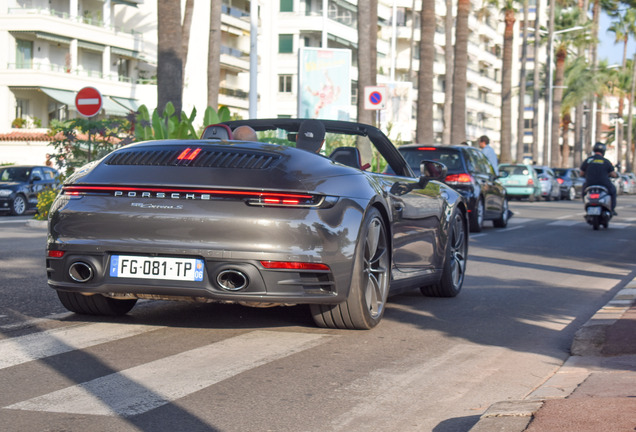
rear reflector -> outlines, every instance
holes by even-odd
[[[325,264],[318,263],[296,262],[270,261],[260,261],[261,265],[266,268],[271,269],[299,270],[327,271],[331,269]]]
[[[48,253],[48,257],[53,258],[60,258],[64,256],[65,252],[66,251],[54,250],[49,250]]]

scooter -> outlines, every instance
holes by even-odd
[[[584,194],[585,219],[588,224],[592,225],[594,230],[598,230],[601,225],[605,228],[608,228],[609,222],[612,217],[611,202],[611,195],[606,187],[598,185],[586,187]]]

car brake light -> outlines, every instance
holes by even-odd
[[[274,261],[260,261],[261,265],[266,268],[271,269],[294,270],[309,270],[328,271],[331,269],[326,264],[318,263],[296,262]]]
[[[563,184],[564,180],[561,178],[557,178],[557,182],[560,184]]]
[[[187,148],[176,158],[179,160],[186,160],[191,161],[201,152],[201,148],[198,148],[194,150],[190,149],[192,148]]]
[[[533,186],[534,184],[534,183],[533,179],[528,179],[527,184],[529,186]]]
[[[591,193],[589,196],[590,199],[598,199],[600,198],[600,194],[598,193]]]
[[[418,147],[417,150],[428,151],[432,151],[437,149],[434,147]]]
[[[461,184],[472,183],[473,179],[471,175],[467,173],[461,173],[459,174],[451,174],[446,176],[445,182],[448,183],[457,184]]]
[[[53,258],[60,258],[64,256],[65,252],[66,251],[54,250],[49,250],[48,253],[48,257]]]

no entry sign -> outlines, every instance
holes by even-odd
[[[75,105],[78,112],[85,117],[90,117],[94,116],[100,112],[102,105],[102,96],[98,90],[92,87],[83,87],[77,94],[75,100]]]
[[[384,109],[386,105],[387,91],[386,87],[382,86],[368,86],[364,88],[365,92],[365,109],[370,110],[379,110]]]

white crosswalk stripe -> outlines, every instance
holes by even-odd
[[[87,325],[75,326],[56,329],[0,341],[0,370],[5,368],[40,359],[121,339],[159,329],[165,327],[142,325],[127,325],[108,323],[97,323]]]
[[[138,366],[5,407],[6,409],[114,416],[132,416],[146,412],[198,391],[250,369],[316,346],[331,336],[320,334],[309,334],[289,332],[255,331]]]

